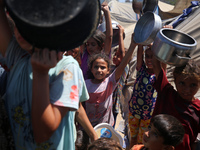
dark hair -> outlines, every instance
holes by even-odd
[[[111,62],[109,58],[104,52],[99,52],[101,53],[91,55],[88,62],[89,69],[87,73],[88,73],[89,80],[90,79],[94,79],[94,77],[92,73],[91,72],[92,67],[95,60],[100,58],[101,59],[105,60],[106,63],[107,61],[107,67],[110,69]]]
[[[88,146],[88,150],[123,150],[120,144],[116,141],[110,138],[108,138],[102,137],[104,138],[100,138],[95,141]]]
[[[152,118],[150,124],[154,125],[154,126],[158,131],[163,138],[164,139],[164,143],[162,144],[175,146],[181,143],[183,139],[185,131],[180,121],[178,120],[174,117],[170,115],[164,114],[160,114],[153,117]]]
[[[184,78],[187,78],[194,77],[198,79],[199,82],[200,80],[200,64],[191,59],[192,60],[189,60],[187,64],[183,66],[177,67],[176,66],[173,72],[174,79],[175,79],[179,76],[182,75],[186,77]]]
[[[98,46],[103,48],[103,44],[105,41],[106,36],[105,35],[103,32],[98,29],[96,30],[95,31],[92,36],[92,39],[93,37],[96,41],[98,45]]]
[[[75,150],[86,150],[89,143],[89,137],[85,131],[83,130],[78,130],[77,133],[77,137],[75,143]]]

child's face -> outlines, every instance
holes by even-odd
[[[86,46],[87,50],[90,55],[97,53],[98,53],[103,49],[100,47],[99,46],[95,39],[93,38],[91,38],[87,41]]]
[[[149,49],[145,50],[145,63],[148,69],[149,67],[150,69],[153,68],[152,59],[153,61],[153,53],[151,49],[152,48],[147,48]]]
[[[155,125],[150,124],[150,126],[149,126],[147,131],[145,133],[144,131],[143,138],[143,143],[145,147],[149,150],[163,150],[165,146],[164,143],[163,145],[164,140],[162,136],[161,137],[159,131],[153,126]]]
[[[109,74],[109,71],[108,64],[104,59],[100,58],[99,58],[97,59],[93,62],[93,64],[91,70],[91,71],[95,78],[94,80],[101,82],[106,78],[107,74]]]
[[[177,77],[176,76],[175,82],[176,88],[178,93],[181,97],[182,98],[188,101],[191,101],[195,99],[194,96],[197,92],[200,86],[200,84],[197,78],[193,77],[187,78],[184,77],[186,76],[181,75]]]
[[[14,29],[14,33],[17,41],[21,48],[31,53],[32,49],[32,45],[25,40],[21,35],[16,27]]]
[[[118,49],[113,57],[113,63],[117,66],[119,66],[120,62],[121,64],[122,59],[122,55],[120,51]]]
[[[70,49],[67,53],[67,55],[70,55],[75,58],[78,54],[80,50],[80,48],[78,47],[76,48],[75,48],[71,50]]]

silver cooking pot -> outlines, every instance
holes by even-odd
[[[132,7],[135,13],[139,14],[143,14],[148,11],[152,12],[156,12],[155,11],[158,5],[158,0],[132,0]]]
[[[195,39],[189,35],[187,34],[174,29],[164,28],[162,28],[157,34],[154,42],[152,48],[152,50],[155,56],[161,61],[167,64],[177,66],[182,66],[186,64],[191,58],[190,56],[195,49],[196,49],[197,43]]]
[[[135,42],[140,44],[143,45],[147,45],[151,44],[154,40],[158,31],[162,28],[162,22],[160,16],[159,16],[152,12],[147,12],[143,15],[142,15],[140,19],[138,20],[134,30],[134,37],[133,37]]]

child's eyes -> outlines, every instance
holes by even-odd
[[[181,81],[180,83],[179,81],[179,85],[184,85],[185,83]]]
[[[197,87],[197,84],[193,83],[192,85],[191,83],[191,87]]]
[[[157,139],[158,135],[156,132],[153,132],[153,134]]]
[[[107,67],[101,67],[102,70],[106,68]]]

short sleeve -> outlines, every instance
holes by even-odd
[[[83,77],[82,72],[77,62],[69,56],[67,59],[65,58],[59,62],[57,66],[50,71],[50,97],[51,101],[54,105],[72,108],[73,109],[78,109],[79,105],[79,102],[87,100],[89,97],[85,84]]]

